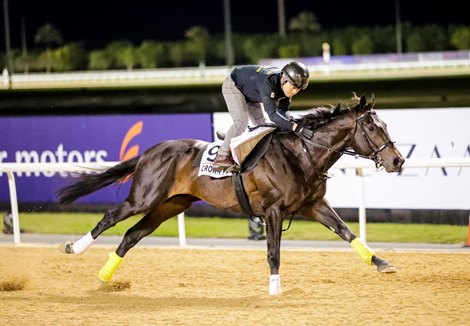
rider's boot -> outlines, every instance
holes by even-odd
[[[237,164],[232,159],[230,154],[219,153],[216,158],[213,164],[213,169],[216,171],[223,171],[228,170],[232,171],[235,170],[239,170],[239,168]]]

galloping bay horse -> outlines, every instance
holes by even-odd
[[[347,227],[325,198],[328,169],[344,154],[355,154],[375,161],[377,167],[383,167],[388,172],[399,172],[404,162],[403,157],[388,134],[386,124],[375,114],[373,101],[367,104],[366,97],[353,97],[355,101],[351,107],[339,105],[335,108],[313,108],[296,121],[315,131],[313,139],[302,139],[293,132],[275,131],[269,148],[253,170],[241,174],[248,200],[254,215],[264,217],[267,235],[267,258],[270,269],[269,294],[274,295],[282,292],[279,274],[281,237],[283,220],[293,215],[320,222],[350,244],[362,259],[368,264],[376,266],[379,272],[389,273],[397,271],[390,263],[380,258]],[[242,212],[230,178],[215,179],[208,176],[198,176],[198,167],[193,166],[194,159],[207,142],[190,139],[165,141],[150,148],[140,156],[123,162],[99,174],[84,174],[79,181],[59,191],[60,204],[70,203],[79,198],[132,175],[133,181],[127,199],[116,207],[109,210],[91,231],[77,241],[63,243],[62,250],[69,254],[81,254],[106,230],[123,220],[140,213],[145,214],[141,220],[128,230],[115,252],[111,253],[98,275],[103,282],[110,281],[126,253],[143,238],[153,232],[166,220],[184,211],[197,201],[202,200],[217,207],[235,212]]]

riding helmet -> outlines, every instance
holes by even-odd
[[[284,75],[290,84],[302,90],[303,90],[308,86],[309,78],[309,72],[306,66],[302,63],[293,61],[287,64],[282,70],[283,75]]]

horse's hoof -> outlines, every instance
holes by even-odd
[[[397,269],[387,261],[378,257],[374,255],[372,258],[372,263],[377,266],[377,271],[381,273],[396,273],[397,271]]]
[[[393,265],[387,264],[386,265],[382,265],[377,267],[377,271],[381,273],[396,273],[397,271],[397,270]]]
[[[72,254],[74,253],[72,249],[73,245],[73,242],[71,241],[66,241],[66,242],[59,244],[59,245],[58,249],[63,253],[68,254]]]

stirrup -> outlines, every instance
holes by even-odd
[[[226,168],[225,171],[229,173],[240,173],[241,171],[241,167],[235,164],[230,167]]]
[[[232,167],[231,163],[220,162],[219,164],[213,164],[212,168],[216,171],[224,171]]]
[[[214,170],[225,170],[233,166],[234,164],[233,160],[231,159],[230,155],[219,154],[216,158],[212,166]],[[222,157],[225,156],[225,157],[223,160]],[[220,160],[220,161],[217,160],[221,159]]]

